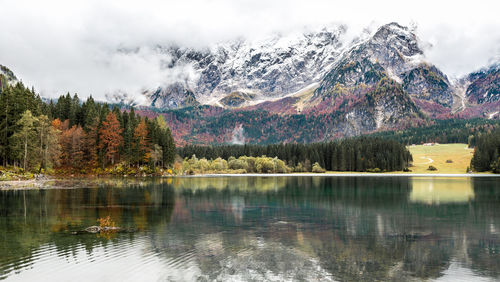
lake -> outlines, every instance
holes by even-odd
[[[500,177],[360,177],[332,176],[243,177],[203,177],[156,179],[121,179],[53,181],[46,184],[49,189],[0,191],[0,280],[17,281],[261,281],[315,281],[391,280],[484,281],[500,279]],[[79,231],[96,224],[98,219],[109,216],[118,225],[129,232],[94,234]]]

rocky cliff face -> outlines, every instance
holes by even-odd
[[[466,97],[469,103],[475,104],[490,103],[495,102],[500,100],[500,64],[498,63],[489,67],[476,72],[470,74],[464,79],[468,82],[468,86],[466,90]]]
[[[195,94],[182,83],[175,83],[162,88],[162,87],[157,88],[156,91],[149,93],[145,93],[146,95],[150,95],[150,100],[151,106],[158,108],[180,108],[197,105],[201,104],[196,100]]]
[[[416,67],[402,74],[403,86],[406,91],[413,97],[419,99],[433,102],[446,107],[451,107],[453,103],[453,91],[451,85],[446,76],[438,69],[434,66],[426,63],[421,63]]]

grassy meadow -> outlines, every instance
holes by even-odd
[[[473,155],[473,149],[469,149],[466,144],[437,144],[433,146],[422,146],[424,145],[409,146],[408,148],[413,157],[413,167],[410,167],[413,173],[443,173],[447,174],[466,173],[466,169],[470,165],[470,161]],[[436,167],[437,171],[431,171],[427,170],[430,165]],[[451,160],[451,163],[447,163],[446,160]]]

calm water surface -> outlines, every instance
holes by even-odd
[[[17,281],[259,281],[265,280],[380,281],[396,280],[491,281],[500,279],[500,178],[362,177],[219,177],[215,178],[186,178],[138,180],[56,181],[47,185],[61,189],[0,191],[0,280]],[[97,219],[109,215],[119,227],[134,228],[135,232],[102,235],[94,234],[71,234],[95,224]]]

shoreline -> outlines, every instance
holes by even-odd
[[[15,189],[18,190],[43,189],[43,185],[47,182],[54,179],[30,179],[28,180],[14,180],[0,181],[0,191],[3,190],[11,190]]]
[[[399,173],[356,173],[333,172],[329,173],[277,173],[265,174],[259,173],[237,174],[208,174],[186,175],[156,176],[141,176],[137,177],[109,176],[101,177],[97,176],[85,177],[58,177],[41,179],[19,180],[0,181],[0,190],[20,190],[43,189],[49,189],[51,188],[43,186],[48,182],[53,181],[62,181],[81,180],[86,178],[95,180],[100,178],[104,179],[115,178],[130,179],[163,178],[212,178],[235,177],[470,177],[483,177],[500,178],[500,174],[487,173],[481,174],[476,173],[466,174],[440,174]],[[54,187],[54,189],[69,188],[74,188],[76,187]]]

